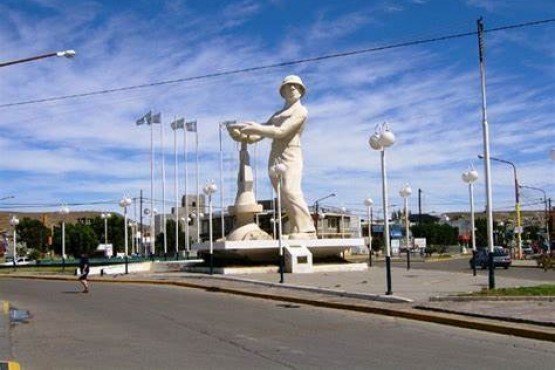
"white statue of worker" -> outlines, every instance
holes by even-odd
[[[303,165],[303,158],[301,146],[301,137],[308,114],[307,110],[301,103],[301,98],[305,93],[306,89],[300,77],[293,75],[285,77],[279,88],[280,95],[284,98],[285,104],[283,108],[272,115],[266,123],[260,124],[253,122],[246,122],[228,125],[229,133],[234,140],[252,143],[265,138],[273,139],[271,150],[268,162],[268,168],[273,187],[277,190],[277,183],[278,179],[272,176],[270,170],[276,163],[284,163],[286,170],[282,177],[281,198],[287,212],[290,226],[289,239],[312,239],[316,238],[315,228],[301,189]]]

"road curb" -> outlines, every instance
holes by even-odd
[[[217,286],[208,282],[204,284],[170,280],[151,280],[145,279],[123,280],[112,278],[92,279],[90,280],[99,283],[111,283],[161,285],[200,289],[212,292],[218,292],[269,300],[311,305],[312,306],[375,314],[446,325],[468,329],[472,329],[545,341],[555,342],[555,332],[549,328],[545,329],[520,326],[525,324],[512,323],[509,327],[501,322],[488,318],[471,317],[458,313],[437,312],[433,314],[422,312],[416,308],[390,308],[377,306],[375,302],[367,301],[360,303],[353,303],[332,302],[322,299],[313,299],[297,297],[291,295],[262,293],[249,290]],[[76,281],[71,277],[27,275],[29,276],[2,276],[1,278],[12,278],[63,281]],[[284,288],[288,287],[277,286]],[[383,304],[387,303],[377,302]]]

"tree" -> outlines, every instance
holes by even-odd
[[[414,238],[426,238],[427,244],[432,245],[452,245],[457,244],[458,240],[458,228],[451,226],[447,224],[429,223],[425,223],[418,225],[412,225],[411,230]]]
[[[67,255],[72,255],[76,257],[83,253],[92,254],[95,252],[98,245],[99,244],[97,236],[91,226],[80,224],[66,224],[65,227],[66,239],[65,243]],[[58,254],[62,255],[62,238],[61,225],[54,230],[54,251]]]
[[[28,249],[33,249],[38,250],[43,253],[46,252],[47,246],[47,240],[51,233],[49,229],[39,220],[33,220],[26,217],[22,219],[17,227],[17,231],[19,239],[22,243],[25,243]]]

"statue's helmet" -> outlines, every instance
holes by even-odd
[[[284,96],[283,91],[283,87],[289,84],[293,84],[297,85],[298,88],[300,93],[301,93],[301,97],[304,96],[305,92],[306,92],[306,88],[302,81],[300,77],[296,75],[289,75],[284,78],[284,79],[281,84],[279,90],[282,97]]]

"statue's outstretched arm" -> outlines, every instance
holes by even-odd
[[[302,111],[302,112],[294,114],[289,117],[279,126],[275,126],[269,123],[263,125],[255,123],[245,124],[240,130],[241,134],[252,135],[257,135],[270,138],[277,139],[290,136],[300,130],[306,118],[306,111]]]

